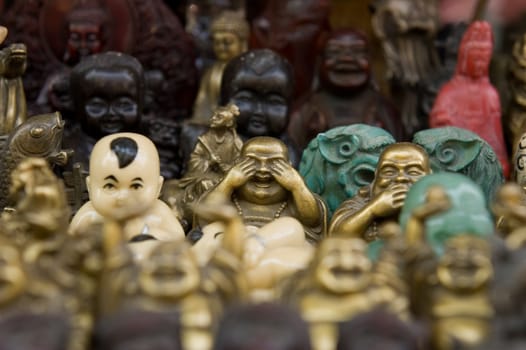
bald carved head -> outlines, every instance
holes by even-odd
[[[155,203],[159,195],[163,182],[163,178],[160,174],[160,165],[158,152],[153,142],[143,135],[132,133],[118,133],[101,138],[94,146],[90,159],[90,174],[86,180],[91,202],[96,211],[104,217],[110,218],[119,221],[128,219],[142,214]]]

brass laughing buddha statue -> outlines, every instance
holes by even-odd
[[[241,155],[236,164],[226,174],[222,181],[202,199],[212,194],[221,194],[232,201],[246,225],[259,228],[281,217],[288,216],[296,218],[303,226],[306,239],[314,243],[325,235],[327,210],[323,201],[308,189],[301,176],[290,164],[286,145],[278,139],[269,137],[255,137],[246,142],[241,151]],[[206,222],[194,220],[194,224],[202,226]]]

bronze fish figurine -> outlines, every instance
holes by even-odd
[[[31,117],[12,131],[7,138],[0,154],[0,208],[5,208],[9,203],[9,189],[11,182],[11,173],[22,160],[29,157],[38,157],[46,159],[52,165],[65,165],[70,157],[69,152],[61,149],[62,143],[62,137],[65,123],[62,118],[59,112],[54,112]]]

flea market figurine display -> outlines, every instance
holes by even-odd
[[[0,50],[0,136],[6,135],[27,119],[27,109],[26,100],[22,78],[27,66],[27,52],[26,45],[19,43],[14,43]],[[3,42],[7,34],[7,28],[0,26],[1,31],[0,36],[0,45]]]
[[[504,177],[508,179],[510,168],[501,123],[501,106],[499,96],[496,90],[489,81],[488,72],[493,46],[493,36],[490,23],[482,21],[476,21],[470,25],[464,34],[460,46],[456,72],[452,79],[441,88],[429,117],[430,127],[454,126],[471,130],[490,144],[502,166]]]
[[[463,174],[467,176],[481,187],[485,195],[488,202],[492,200],[497,189],[504,181],[501,165],[492,147],[477,134],[465,129],[449,126],[423,130],[415,134],[412,142],[421,146],[425,149],[429,156],[432,170],[436,173],[445,171],[459,173]]]
[[[268,136],[281,139],[287,146],[290,159],[294,166],[298,166],[300,154],[287,134],[287,130],[294,89],[294,79],[291,65],[283,58],[271,50],[262,49],[249,51],[231,60],[225,68],[222,81],[220,102],[221,106],[232,102],[239,108],[240,114],[237,119],[237,132],[243,140],[258,136]]]
[[[199,89],[194,106],[192,121],[206,124],[210,115],[218,105],[220,92],[221,80],[224,69],[229,60],[246,51],[248,47],[249,25],[244,18],[242,13],[238,11],[224,11],[214,18],[211,24],[210,28],[216,61],[206,70],[202,76]]]
[[[114,220],[123,225],[125,240],[129,241],[149,239],[164,241],[181,240],[184,236],[183,229],[170,208],[165,203],[158,199],[163,182],[159,167],[159,158],[154,144],[144,136],[132,133],[117,133],[102,138],[95,145],[90,157],[90,173],[86,180],[90,201],[83,205],[73,218],[69,228],[70,233],[74,235],[81,235],[93,225],[102,223],[106,220]]]
[[[396,143],[386,147],[380,156],[375,173],[374,179],[371,184],[360,189],[356,195],[341,204],[332,217],[328,234],[362,238],[369,242],[376,240],[378,236],[378,224],[386,220],[396,219],[404,203],[407,193],[413,184],[421,178],[431,173],[431,168],[428,156],[424,149],[417,145],[409,143]]]
[[[411,136],[415,132],[427,127],[427,115],[419,115],[419,95],[422,84],[439,65],[438,54],[433,42],[439,25],[438,8],[438,0],[373,0],[370,5],[372,13],[372,26],[376,36],[380,39],[387,65],[387,77],[390,82],[390,88],[393,101],[399,101],[401,118],[407,136]]]
[[[325,236],[327,215],[325,204],[307,188],[301,176],[291,165],[286,145],[278,139],[267,137],[256,137],[247,141],[243,146],[240,157],[236,163],[216,186],[201,199],[204,199],[213,194],[219,194],[229,199],[235,206],[245,225],[252,226],[259,228],[283,216],[290,216],[298,220],[303,226],[305,238],[313,243],[318,241]],[[206,222],[199,220],[193,224],[203,227]]]
[[[293,67],[295,84],[294,98],[295,100],[309,93],[314,80],[318,46],[318,42],[330,31],[329,17],[330,11],[330,1],[324,0],[311,0],[289,1],[272,0],[261,2],[261,11],[251,21],[251,34],[250,47],[256,49],[266,48],[274,51],[287,59]]]
[[[142,118],[145,84],[143,67],[137,59],[125,54],[114,52],[107,52],[89,56],[73,68],[70,78],[70,85],[74,106],[75,117],[78,122],[64,140],[64,145],[75,150],[71,163],[81,163],[84,169],[89,169],[89,158],[95,143],[103,136],[120,132],[140,132],[142,128]]]
[[[304,149],[307,145],[318,133],[340,126],[359,123],[363,123],[383,128],[389,132],[399,141],[403,141],[402,126],[394,105],[381,94],[372,77],[368,38],[358,30],[350,29],[340,29],[332,32],[320,51],[319,58],[321,62],[318,69],[319,88],[309,95],[299,108],[292,114],[289,129],[289,134],[299,148]]]
[[[374,178],[374,173],[381,153],[386,146],[395,143],[395,139],[384,129],[364,124],[353,124],[353,125],[337,127],[317,135],[303,152],[299,170],[309,189],[323,198],[327,205],[330,217],[343,201],[355,196],[360,188],[370,184]]]
[[[181,220],[185,219],[191,226],[193,213],[192,207],[200,198],[202,194],[217,184],[234,164],[235,160],[239,157],[243,143],[236,131],[236,119],[239,115],[239,109],[234,104],[230,104],[225,107],[217,107],[209,120],[209,130],[200,136],[187,164],[186,172],[183,179],[166,181],[163,192],[163,199],[172,206],[174,210],[178,211]]]

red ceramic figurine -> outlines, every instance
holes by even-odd
[[[470,130],[476,133],[491,145],[502,165],[504,176],[508,177],[510,169],[503,134],[501,120],[501,109],[499,96],[496,90],[491,84],[488,77],[488,69],[493,47],[493,36],[490,24],[484,21],[478,21],[471,24],[463,36],[459,51],[456,71],[452,79],[442,87],[436,100],[431,113],[429,122],[431,127],[454,126]]]

